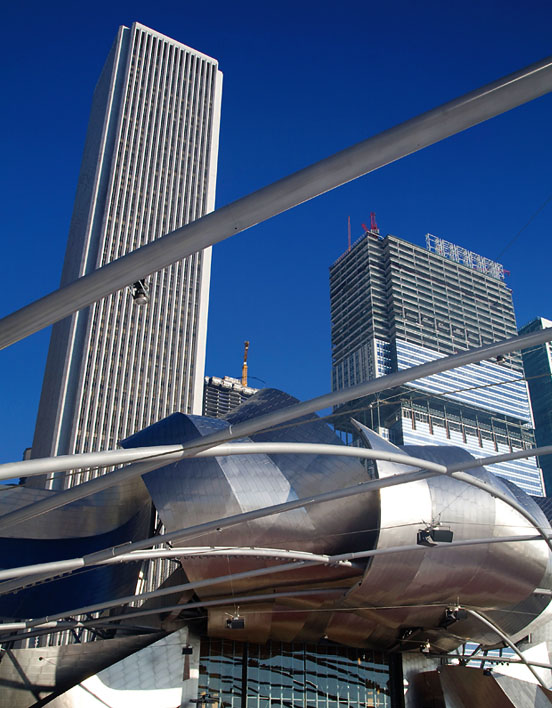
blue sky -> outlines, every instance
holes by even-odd
[[[4,108],[0,116],[2,143],[2,314],[7,314],[58,287],[93,89],[119,25],[139,21],[218,59],[224,79],[217,204],[222,205],[289,173],[477,87],[552,54],[552,2],[385,2],[286,0],[278,2],[103,2],[90,3],[63,2],[10,4],[3,14],[2,56]],[[347,216],[351,217],[353,238],[358,237],[374,210],[380,229],[422,245],[427,231],[504,263],[521,325],[538,315],[552,317],[550,287],[552,202],[547,204],[503,254],[503,250],[552,194],[551,96],[549,95],[356,181],[218,245],[214,248],[207,360],[207,374],[239,376],[244,339],[250,339],[249,374],[304,400],[330,390],[330,339],[328,267],[347,247]],[[16,460],[31,443],[49,336],[46,330],[0,353],[1,461]]]

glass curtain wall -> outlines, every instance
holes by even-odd
[[[204,703],[212,705],[215,698],[219,708],[267,708],[279,706],[291,708],[336,708],[341,707],[390,708],[389,685],[389,668],[386,655],[382,653],[329,644],[313,644],[270,642],[263,645],[243,644],[231,641],[204,638],[201,647],[198,705]]]

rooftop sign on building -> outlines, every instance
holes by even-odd
[[[466,266],[495,278],[504,280],[504,269],[502,265],[462,247],[428,233],[426,236],[426,248],[430,251],[442,256],[450,260]]]

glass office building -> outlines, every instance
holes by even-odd
[[[552,344],[548,342],[542,345],[530,348],[522,351],[524,366],[528,382],[535,425],[536,442],[539,447],[548,445],[552,445]],[[552,456],[548,455],[539,458],[548,495],[552,494]],[[523,334],[552,327],[552,321],[544,318],[538,317],[520,329],[520,334]]]
[[[269,708],[273,707],[300,708],[387,708],[391,705],[389,693],[389,667],[386,655],[380,652],[344,647],[328,643],[314,644],[271,642],[261,645],[240,643],[227,640],[202,638],[199,673],[199,703],[207,697],[217,700],[218,708]]]
[[[517,334],[511,291],[505,284],[503,266],[428,233],[425,249],[390,235],[383,238],[376,232],[368,231],[330,267],[330,287],[332,334],[332,389],[338,390],[467,349],[488,344]],[[337,419],[336,427],[349,442],[355,439],[355,430],[349,419],[353,417],[399,445],[418,444],[458,444],[479,458],[534,446],[535,441],[531,410],[520,352],[496,360],[486,361],[428,377],[366,399],[353,401],[336,409],[344,415]],[[542,474],[534,459],[501,463],[493,467],[494,472],[512,481],[529,493],[538,496],[544,493]]]

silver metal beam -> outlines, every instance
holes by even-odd
[[[35,583],[45,581],[61,573],[65,573],[86,566],[96,565],[101,561],[118,557],[132,551],[151,547],[160,543],[196,537],[210,531],[225,528],[248,521],[307,506],[314,503],[344,498],[360,493],[394,486],[417,480],[448,473],[446,467],[430,463],[436,470],[416,471],[359,484],[351,487],[243,513],[152,537],[120,546],[108,548],[83,557],[30,566],[24,566],[17,570],[22,576],[30,576],[23,584],[16,579],[3,582],[0,586],[0,594],[16,591]],[[499,499],[515,510],[533,526],[552,551],[552,541],[546,529],[537,524],[530,513],[517,502],[493,487],[461,471],[473,467],[473,461],[469,460],[455,465],[450,475]],[[291,445],[280,443],[279,451]],[[357,448],[356,453],[373,452]],[[387,458],[395,453],[381,453]],[[69,567],[74,562],[74,568]],[[396,457],[409,458],[397,455]],[[423,461],[426,466],[428,461]]]
[[[152,446],[84,453],[26,460],[0,464],[0,480],[7,480],[16,477],[28,477],[49,474],[54,472],[114,466],[131,462],[159,461],[162,466],[185,458],[223,456],[249,454],[277,454],[283,452],[292,452],[296,454],[314,454],[359,457],[356,451],[360,448],[312,443],[231,443],[196,451],[187,449],[183,444]],[[527,457],[527,449],[485,458],[487,465]],[[421,464],[422,458],[408,458],[403,454],[387,453],[390,461],[402,464]],[[530,450],[532,456],[544,456],[552,453],[552,445]],[[361,448],[366,456],[373,459],[382,459],[379,452]],[[286,445],[285,451],[281,445]],[[287,449],[288,444],[293,449]]]
[[[491,466],[498,463],[520,459],[525,459],[529,457],[540,457],[552,454],[552,445],[518,450],[508,453],[480,458],[475,458],[477,465],[487,466]],[[465,462],[448,466],[448,472],[459,471],[469,469]]]
[[[202,451],[194,450],[186,450],[185,446],[175,446],[179,450],[161,455],[155,455],[143,462],[136,463],[94,479],[4,515],[0,517],[0,531],[18,524],[80,499],[85,498],[125,480],[145,473],[185,457],[209,457],[226,455],[294,452],[298,454],[323,454],[386,460],[436,470],[439,466],[425,460],[392,453],[380,453],[365,449],[359,454],[359,449],[345,446],[292,443],[233,443]],[[98,453],[105,459],[113,460],[109,464],[115,464],[118,451]],[[43,474],[42,466],[31,470],[31,474]],[[18,463],[9,463],[9,471],[4,474],[10,474]],[[67,458],[81,458],[78,454]],[[156,448],[144,448],[151,451]],[[42,458],[45,460],[58,458]]]
[[[543,668],[552,670],[552,665],[533,661],[528,661],[524,662],[520,660],[512,659],[505,656],[491,656],[477,653],[469,656],[469,661],[472,660],[485,663],[485,662],[501,664],[518,665],[529,665],[539,668]],[[442,659],[446,659],[466,661],[467,657],[463,657],[460,655],[452,655],[434,654],[430,653],[425,655],[428,656]]]
[[[360,448],[339,447],[328,445],[293,443],[234,443],[230,445],[222,445],[195,453],[184,450],[184,446],[173,446],[178,449],[163,458],[163,464],[185,457],[206,457],[228,455],[292,452],[296,454],[324,454],[349,456],[368,459],[377,459],[418,466],[422,469],[432,470],[438,473],[462,471],[474,466],[472,462],[465,462],[446,468],[424,460],[394,453],[368,450]],[[35,517],[106,488],[101,482],[115,475],[118,479],[105,486],[110,486],[122,480],[122,473],[126,478],[147,472],[159,466],[156,462],[147,461],[105,475],[55,495],[48,499],[32,504],[0,517],[0,530]],[[500,462],[531,457],[552,454],[552,446],[545,446],[540,448],[526,449],[500,455],[477,459],[477,464],[487,466]],[[355,487],[339,490],[339,495],[351,496],[364,490]],[[415,479],[421,479],[434,475],[415,472]],[[80,458],[80,455],[64,456],[68,459]],[[118,451],[97,453],[104,456]],[[415,480],[401,477],[404,483]],[[383,488],[370,486],[367,491]],[[375,480],[365,484],[371,485],[381,480]],[[109,461],[115,459],[108,456]],[[46,460],[58,458],[43,458]],[[18,465],[23,463],[8,463]],[[143,448],[148,450],[157,448]]]
[[[171,453],[183,451],[182,445],[164,445],[113,450],[31,459],[0,464],[0,480],[6,480],[18,477],[27,477],[51,474],[55,472],[82,469],[100,468],[125,464],[160,457],[163,463],[168,459],[179,459],[165,456]]]
[[[380,459],[381,452],[360,448],[361,454],[357,452],[359,448],[342,445],[310,443],[264,443],[249,442],[241,443],[222,444],[205,450],[188,450],[184,445],[156,446],[107,451],[28,460],[0,465],[0,480],[13,478],[15,471],[17,476],[36,476],[48,473],[50,462],[58,471],[87,467],[82,463],[83,458],[90,461],[97,457],[103,461],[104,467],[120,464],[121,459],[149,461],[155,459],[164,465],[185,458],[200,458],[220,456],[258,454],[276,454],[284,452],[300,454],[316,454],[349,457],[367,457],[373,459]],[[428,470],[443,466],[418,458],[414,458],[405,454],[386,452],[386,460],[404,464],[425,464]]]
[[[98,561],[118,556],[125,552],[147,548],[172,540],[197,537],[216,529],[228,528],[237,524],[292,510],[313,504],[347,497],[397,484],[396,478],[388,478],[381,480],[372,480],[354,486],[235,515],[203,523],[192,527],[92,553],[82,559],[77,558],[46,564],[35,564],[30,574],[24,573],[28,580],[24,583],[16,579],[6,581],[0,584],[0,594],[16,591],[78,568],[84,565],[97,565]],[[242,454],[246,445],[251,454],[267,449],[281,453],[295,451],[295,446],[310,454],[319,448],[326,449],[329,454],[340,454],[346,450],[351,451],[344,454],[374,459],[375,451],[331,445],[315,445],[295,443],[243,443]],[[415,471],[400,476],[402,482],[413,481],[437,474],[445,474],[446,467],[424,460],[394,453],[378,451],[376,455],[381,459],[424,467],[426,471]],[[41,505],[40,513],[44,513],[44,508],[50,500],[45,500],[1,517],[2,527],[15,520],[19,523],[26,514],[28,518],[37,515],[36,508]],[[72,499],[79,487],[75,487],[52,497],[51,504],[58,506],[67,502],[59,501],[59,497]],[[226,449],[226,454],[238,454],[234,444],[203,451],[203,456],[216,456],[222,449]],[[87,483],[82,487],[103,481],[104,476]],[[148,461],[137,465],[154,464]],[[131,470],[132,466],[119,471]],[[71,561],[75,564],[75,568],[70,567]]]
[[[31,627],[36,626],[53,619],[60,619],[69,615],[83,615],[117,607],[138,601],[142,601],[174,594],[188,590],[208,587],[227,582],[258,577],[285,572],[312,565],[319,565],[319,561],[310,561],[298,560],[275,566],[259,568],[238,573],[225,575],[163,588],[136,595],[131,595],[105,602],[92,604],[82,607],[65,611],[56,615],[27,621],[26,626]],[[4,626],[0,624],[0,632]],[[180,605],[182,609],[186,606]]]
[[[53,494],[41,500],[4,515],[0,517],[0,530],[11,527],[17,524],[69,504],[80,499],[89,497],[96,493],[116,485],[124,481],[147,473],[165,465],[168,461],[163,461],[157,456],[152,459],[132,464],[58,493]]]
[[[205,558],[220,556],[240,557],[247,556],[262,558],[270,558],[302,560],[325,564],[351,565],[351,561],[382,554],[390,552],[389,548],[347,553],[339,556],[330,556],[300,551],[251,547],[203,547],[175,547],[168,549],[139,550],[98,561],[97,566],[114,565],[121,563],[158,559],[180,559],[186,557],[198,556]],[[54,570],[60,572],[76,570],[85,566],[84,557],[63,561],[59,561],[0,570],[0,580],[25,577],[34,573]],[[492,537],[480,539],[473,539],[448,543],[446,547],[511,542],[518,542],[543,540],[541,536],[532,534],[503,537]],[[415,545],[406,550],[422,550],[426,547]],[[539,594],[552,594],[539,588],[535,591]],[[405,551],[405,547],[392,548],[393,552]]]
[[[428,362],[412,367],[363,383],[289,406],[232,426],[230,430],[222,430],[185,444],[184,449],[203,449],[218,443],[248,436],[260,431],[275,427],[320,410],[337,406],[355,399],[367,396],[408,383],[415,380],[470,364],[541,344],[552,340],[552,327],[537,332],[515,337],[482,347],[461,352],[457,354]]]
[[[203,601],[159,607],[155,609],[133,611],[131,615],[121,615],[110,617],[92,619],[83,621],[79,620],[50,620],[38,625],[33,625],[40,631],[28,632],[2,638],[0,643],[16,640],[20,640],[40,634],[53,633],[72,627],[76,628],[98,626],[106,626],[115,621],[120,622],[128,617],[148,616],[166,612],[171,612],[230,604],[240,604],[248,602],[263,601],[287,597],[308,596],[312,595],[325,594],[329,592],[346,592],[350,587],[317,588],[266,593],[260,593],[255,595],[237,596],[220,598],[215,600]],[[31,626],[24,622],[14,622],[0,625],[0,632],[21,630]]]
[[[541,344],[547,341],[552,341],[552,328],[542,331],[512,338],[498,343],[471,350],[420,365],[362,384],[296,404],[232,427],[228,430],[205,436],[182,446],[182,450],[195,450],[208,448],[216,444],[252,434],[328,407],[334,406],[427,376],[449,370],[468,363],[472,363],[524,348]],[[7,514],[2,523],[15,524],[108,488],[124,480],[166,465],[168,456],[157,461],[141,462],[99,477],[65,491],[56,496],[29,506],[17,512],[7,520]],[[18,473],[13,466],[20,463],[8,463],[10,477]],[[0,524],[0,529],[6,527]]]
[[[167,559],[197,556],[201,557],[228,556],[235,557],[250,556],[264,558],[273,558],[309,561],[325,564],[333,563],[331,556],[300,551],[251,547],[204,547],[186,547],[135,551],[119,556],[104,559],[95,565],[112,565],[127,562],[135,562],[162,558]],[[10,569],[0,570],[0,581],[8,578],[23,577],[38,572],[53,570],[63,572],[80,568],[85,565],[84,558],[78,558],[66,561],[54,561],[56,568],[49,563],[45,563]],[[352,565],[347,560],[336,561],[343,565]],[[532,539],[539,538],[533,536]]]
[[[552,58],[547,58],[383,132],[246,196],[119,259],[114,261],[0,320],[0,349],[7,346],[170,264],[208,246],[212,245],[339,186],[486,120],[552,91]]]
[[[522,653],[508,635],[501,630],[497,625],[480,612],[466,607],[462,607],[470,614],[495,632],[516,654],[522,663],[526,666],[536,679],[539,684],[547,691],[548,687],[533,666],[532,663],[529,663]]]

